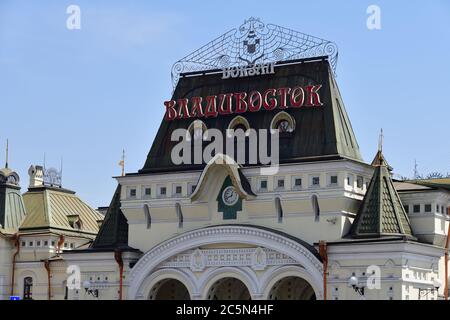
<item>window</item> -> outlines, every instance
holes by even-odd
[[[166,197],[167,193],[167,187],[165,186],[159,186],[157,190],[158,190],[158,197]]]
[[[404,207],[405,213],[409,213],[409,205],[404,205]]]
[[[25,277],[24,280],[23,295],[23,299],[26,300],[30,300],[32,299],[33,287],[33,281],[32,277]]]
[[[261,180],[260,183],[260,190],[267,190],[267,180]]]
[[[284,178],[279,178],[277,181],[277,188],[280,189],[284,189],[285,185],[285,181]]]
[[[282,111],[275,115],[271,122],[271,129],[278,129],[280,134],[284,134],[293,132],[295,128],[295,121],[293,117],[286,112]]]
[[[22,241],[21,244],[22,247],[26,247],[26,242],[24,241]]]
[[[249,128],[250,130],[250,126],[248,122],[244,117],[240,116],[236,116],[229,124],[228,129],[238,130],[239,129],[243,130],[245,133]]]
[[[41,245],[41,241],[38,240],[36,243],[36,246],[40,247]]]
[[[196,185],[191,185],[191,193],[193,193],[195,191],[196,187]]]
[[[68,248],[68,243],[64,243],[64,248]]]
[[[420,205],[418,204],[416,205],[414,205],[413,208],[413,212],[415,213],[419,213],[420,211]]]
[[[320,184],[320,178],[318,177],[313,177],[312,180],[312,185],[315,186],[319,186]]]
[[[295,178],[294,182],[294,186],[297,187],[301,187],[302,183],[302,179],[300,178]]]
[[[54,247],[55,246],[55,242],[53,239],[51,242],[51,246]]]
[[[78,218],[74,223],[74,227],[75,229],[80,230],[82,227],[82,222],[80,218]]]
[[[70,248],[73,249],[74,249],[75,246],[74,243],[70,243]]]
[[[175,194],[180,195],[181,195],[182,191],[182,186],[176,186],[175,189]]]
[[[30,241],[28,245],[31,247],[33,247],[34,244],[33,241]]]
[[[276,127],[279,131],[281,133],[291,132],[292,130],[292,129],[288,121],[284,119],[282,120],[281,120],[277,123]]]
[[[333,185],[337,185],[338,181],[338,177],[335,175],[334,175],[330,177],[330,184]]]
[[[45,240],[44,242],[44,246],[48,246],[48,242],[49,244],[48,240]]]
[[[353,186],[353,176],[349,175],[347,177],[347,185],[349,186]]]
[[[129,197],[131,198],[135,198],[136,196],[136,190],[137,189],[133,188],[129,190]]]
[[[425,204],[425,212],[431,212],[432,210],[432,205],[430,204]]]
[[[148,197],[151,196],[151,189],[150,187],[146,187],[144,190],[144,195]]]
[[[364,178],[361,176],[357,176],[357,188],[358,188],[362,189],[363,188]]]

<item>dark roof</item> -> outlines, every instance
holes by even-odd
[[[250,195],[255,196],[257,195],[252,191],[250,183],[245,175],[243,174],[241,169],[239,167],[238,171],[242,188]]]
[[[274,116],[279,112],[284,111],[290,114],[295,120],[296,125],[293,133],[280,136],[280,163],[287,163],[317,160],[326,160],[346,158],[362,161],[358,145],[335,80],[332,69],[326,59],[311,61],[299,61],[285,65],[281,62],[276,63],[275,73],[251,77],[228,79],[221,79],[222,73],[195,75],[181,77],[173,94],[172,100],[198,96],[205,97],[222,93],[249,92],[256,90],[262,92],[269,88],[292,87],[322,84],[320,91],[323,106],[318,108],[299,108],[275,109],[269,112],[263,108],[258,112],[248,112],[239,114],[247,120],[252,129],[270,129],[270,124]],[[171,160],[171,149],[177,142],[171,141],[171,135],[174,130],[180,128],[187,129],[195,119],[190,118],[167,121],[163,119],[147,157],[146,161],[139,173],[179,170],[189,170],[202,169],[205,164],[195,165],[174,165]],[[224,132],[236,114],[218,116],[214,118],[201,118],[207,128],[216,128]]]
[[[128,245],[128,225],[127,220],[120,208],[121,204],[120,199],[121,186],[118,184],[112,200],[96,238],[89,249],[101,249],[105,250],[112,249],[110,250],[119,249],[131,249]]]
[[[352,225],[349,235],[353,238],[374,238],[397,235],[400,236],[405,236],[410,239],[415,239],[413,235],[407,214],[405,212],[399,196],[394,187],[387,164],[379,151],[378,161],[374,161],[375,168],[373,176],[355,219]]]

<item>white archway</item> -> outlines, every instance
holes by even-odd
[[[268,229],[244,225],[224,225],[220,226],[210,227],[190,231],[163,242],[151,250],[144,254],[131,271],[129,277],[129,288],[127,294],[128,299],[145,299],[146,280],[155,270],[159,264],[173,256],[188,250],[211,244],[239,243],[265,247],[284,254],[290,257],[303,267],[304,272],[306,279],[315,290],[317,299],[322,299],[323,295],[323,289],[321,286],[323,274],[323,269],[322,264],[317,255],[299,241],[297,241],[281,234]]]
[[[189,293],[191,300],[198,298],[199,294],[198,291],[199,291],[196,285],[192,280],[192,276],[180,270],[171,268],[167,268],[162,270],[158,270],[154,272],[148,277],[146,279],[142,286],[145,289],[144,296],[145,299],[149,299],[150,294],[155,285],[161,281],[173,279],[178,281],[184,285]]]
[[[280,280],[290,277],[302,278],[311,286],[315,294],[317,299],[322,299],[322,288],[312,279],[310,274],[303,268],[299,266],[283,266],[275,269],[270,272],[265,273],[261,281],[261,288],[263,291],[263,299],[268,299],[271,290],[276,283]]]
[[[256,278],[254,273],[249,271],[244,268],[228,267],[218,267],[202,275],[200,279],[199,286],[202,290],[202,298],[207,299],[208,294],[212,286],[218,281],[225,278],[234,278],[240,280],[247,288],[253,300],[254,299],[259,296],[259,292],[258,279]]]

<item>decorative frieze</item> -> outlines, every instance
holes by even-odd
[[[193,271],[202,271],[207,267],[230,266],[249,266],[255,270],[263,270],[268,266],[272,266],[292,264],[298,264],[295,260],[284,254],[265,248],[258,247],[256,248],[245,248],[223,249],[203,249],[189,250],[174,256],[160,264],[158,268],[189,268]]]

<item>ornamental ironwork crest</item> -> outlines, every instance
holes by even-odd
[[[263,64],[307,58],[327,56],[334,71],[335,71],[338,57],[337,45],[333,42],[272,24],[266,24],[259,19],[251,17],[238,28],[229,31],[176,62],[172,68],[172,81],[174,89],[178,81],[181,73],[205,71],[215,69],[223,69],[235,67],[253,66],[257,64]]]

